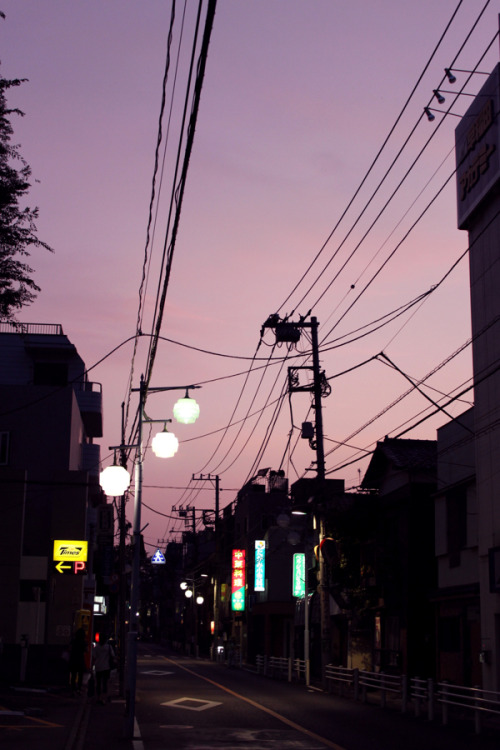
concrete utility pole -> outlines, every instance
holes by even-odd
[[[303,392],[308,391],[313,393],[315,418],[315,440],[317,479],[314,508],[318,519],[319,527],[319,543],[325,538],[326,532],[324,514],[325,490],[325,467],[324,444],[321,398],[323,394],[325,381],[324,374],[320,369],[318,337],[318,330],[319,324],[316,317],[312,316],[309,323],[303,320],[296,323],[281,320],[278,315],[271,315],[263,325],[261,335],[265,327],[275,329],[277,342],[297,343],[300,338],[300,330],[307,328],[311,330],[312,357],[312,367],[288,368],[296,374],[298,370],[304,369],[313,370],[313,385],[299,386],[298,377],[289,376],[290,383],[289,388],[290,392]],[[319,581],[318,590],[320,599],[321,621],[321,635],[322,675],[330,659],[330,643],[331,645],[329,595],[325,563],[320,554],[319,559]]]
[[[219,580],[219,555],[220,547],[219,530],[220,486],[220,476],[211,474],[195,476],[193,473],[192,477],[193,481],[212,481],[215,485],[215,510],[214,525],[215,547],[215,564],[216,568],[213,580],[213,597],[214,619],[214,632],[212,658],[215,662],[217,659],[217,649],[219,630],[219,592],[218,588]]]

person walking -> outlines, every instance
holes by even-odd
[[[92,663],[95,670],[96,692],[97,702],[103,704],[107,701],[108,682],[111,670],[114,666],[116,658],[113,648],[107,639],[103,639],[102,643],[98,642],[94,646],[92,658]]]

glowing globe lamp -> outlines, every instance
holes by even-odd
[[[178,399],[173,409],[173,415],[177,422],[184,424],[193,424],[197,419],[200,413],[200,408],[195,399],[190,398],[187,390],[185,397]]]
[[[157,457],[164,458],[168,458],[174,456],[177,451],[179,446],[179,442],[175,435],[167,431],[166,426],[163,431],[156,434],[152,441],[151,446],[153,451]]]
[[[104,469],[100,474],[100,485],[107,496],[114,497],[118,497],[123,495],[129,487],[131,479],[129,472],[123,467],[115,464]]]
[[[204,600],[204,597],[200,595],[199,594],[196,598],[196,603],[199,605],[203,604]]]
[[[187,598],[191,598],[193,595],[193,591],[190,589],[186,589],[185,591],[185,595]]]

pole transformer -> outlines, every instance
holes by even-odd
[[[271,328],[275,331],[277,343],[297,344],[300,339],[301,329],[311,329],[312,361],[312,367],[289,368],[294,371],[302,369],[312,370],[313,376],[313,385],[301,386],[298,382],[298,377],[289,377],[289,392],[312,392],[315,418],[315,437],[314,446],[316,453],[316,487],[314,509],[318,521],[319,535],[319,544],[326,536],[325,511],[326,494],[325,489],[325,463],[323,425],[321,400],[324,391],[325,381],[324,372],[320,370],[318,335],[319,324],[316,317],[312,316],[309,323],[302,319],[298,322],[282,321],[277,314],[270,316],[262,327],[261,336],[265,328]],[[321,652],[322,672],[324,676],[326,666],[330,660],[331,639],[329,593],[327,582],[327,574],[325,561],[320,554],[319,559],[319,579],[318,590],[320,601],[321,623]]]

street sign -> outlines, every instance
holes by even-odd
[[[60,560],[58,561],[54,561],[54,568],[59,574],[73,575],[87,574],[86,561],[68,561]]]
[[[87,562],[88,541],[62,540],[55,540],[54,544],[53,561],[82,561]]]
[[[151,561],[154,564],[166,564],[166,561],[164,556],[160,549],[157,549],[152,558]]]

